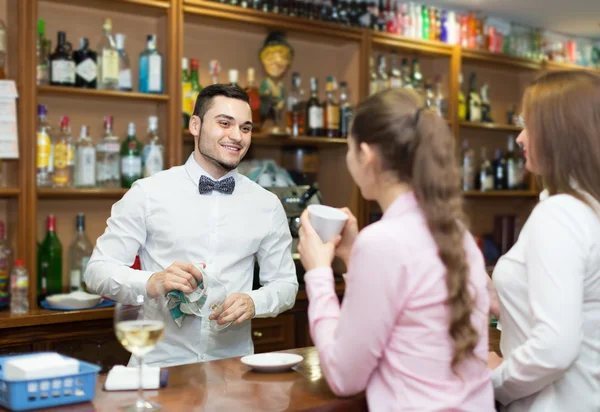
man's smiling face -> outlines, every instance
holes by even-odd
[[[198,142],[198,151],[204,159],[227,171],[233,170],[238,166],[250,147],[252,126],[252,116],[249,104],[241,100],[217,95],[213,100],[200,125],[200,130]]]

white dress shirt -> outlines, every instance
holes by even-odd
[[[148,178],[138,180],[119,202],[114,205],[104,234],[99,238],[85,273],[86,284],[91,291],[121,302],[134,304],[136,295],[146,295],[146,283],[152,274],[165,269],[176,261],[195,263],[205,262],[210,272],[222,282],[229,293],[242,292],[250,295],[255,305],[255,317],[272,317],[294,306],[298,286],[296,272],[291,253],[291,237],[285,212],[277,196],[264,189],[236,171],[232,171],[221,179],[233,176],[236,184],[233,194],[227,195],[214,191],[210,194],[199,195],[198,183],[201,175],[211,176],[198,165],[192,155],[183,166],[177,166]],[[152,352],[145,356],[146,364],[167,366],[250,354],[254,351],[250,321],[218,332],[208,329],[208,322],[194,316],[186,316],[181,329],[176,325],[166,308],[162,311],[166,325],[164,338]],[[255,258],[260,266],[260,289],[252,291]],[[140,257],[142,270],[130,269],[137,253]]]
[[[600,411],[600,205],[587,195],[597,210],[597,214],[583,202],[565,194],[551,196],[539,203],[524,226],[517,242],[509,252],[500,259],[494,271],[493,278],[500,300],[500,319],[502,323],[501,350],[505,361],[491,373],[496,399],[505,406],[504,410],[512,412],[596,412]]]

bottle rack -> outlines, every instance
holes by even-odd
[[[240,84],[244,84],[245,68],[252,65],[260,72],[257,55],[268,30],[278,29],[286,32],[289,41],[296,49],[294,68],[303,74],[303,89],[308,86],[308,76],[318,75],[321,81],[329,74],[348,81],[353,105],[367,96],[369,87],[369,57],[395,51],[401,56],[430,59],[447,80],[448,120],[460,150],[462,139],[505,142],[506,134],[518,134],[519,128],[501,122],[486,124],[458,122],[457,109],[459,72],[480,71],[490,82],[491,102],[495,104],[494,75],[499,73],[512,81],[515,96],[501,96],[508,102],[518,103],[526,81],[540,71],[577,67],[571,65],[542,62],[476,50],[468,50],[438,42],[412,39],[386,33],[262,12],[204,0],[0,0],[0,17],[8,24],[8,76],[18,82],[19,96],[18,102],[20,158],[11,170],[12,186],[0,189],[0,196],[16,256],[25,260],[30,276],[30,306],[35,309],[36,261],[36,244],[43,234],[45,214],[57,210],[65,215],[58,218],[59,233],[65,252],[72,235],[74,214],[81,211],[89,214],[88,222],[97,221],[97,228],[87,228],[91,241],[101,234],[112,204],[125,193],[125,189],[37,189],[36,182],[35,112],[38,103],[47,103],[53,124],[62,112],[91,112],[85,121],[99,127],[103,115],[111,111],[125,122],[130,114],[140,126],[150,114],[158,115],[166,151],[166,167],[183,164],[193,142],[181,123],[181,57],[200,57],[204,71],[211,58],[220,59],[223,68],[239,68],[241,76]],[[91,37],[101,34],[101,22],[104,17],[112,17],[114,26],[135,34],[143,41],[145,33],[157,32],[165,63],[165,94],[161,95],[36,85],[36,20],[41,17],[47,19],[47,37],[54,41],[56,30],[65,30],[72,44],[78,37],[89,36],[92,47],[96,44]],[[310,137],[277,138],[255,133],[252,147],[270,154],[280,154],[281,146],[313,146],[321,150],[320,182],[327,203],[337,206],[350,205],[363,226],[376,207],[361,197],[345,169],[346,140]],[[534,186],[528,191],[466,192],[467,211],[476,214],[479,229],[488,230],[482,222],[497,210],[515,211],[526,217],[534,203],[538,190]],[[133,60],[142,47],[131,43],[128,36],[128,49]],[[201,73],[201,84],[206,84],[208,77]],[[120,136],[125,125],[115,125]],[[204,39],[199,33],[213,34]],[[488,212],[489,201],[495,202]]]

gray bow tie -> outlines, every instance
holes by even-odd
[[[235,179],[231,176],[219,181],[215,181],[210,178],[206,176],[202,175],[199,181],[199,194],[206,194],[210,193],[215,190],[224,194],[232,194],[235,188]]]

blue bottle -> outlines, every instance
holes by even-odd
[[[440,41],[446,43],[448,43],[448,14],[446,10],[442,10],[441,15],[441,24]]]
[[[139,91],[143,93],[163,93],[164,89],[163,62],[163,57],[161,53],[156,50],[156,35],[147,35],[147,49],[140,54],[139,67]]]

